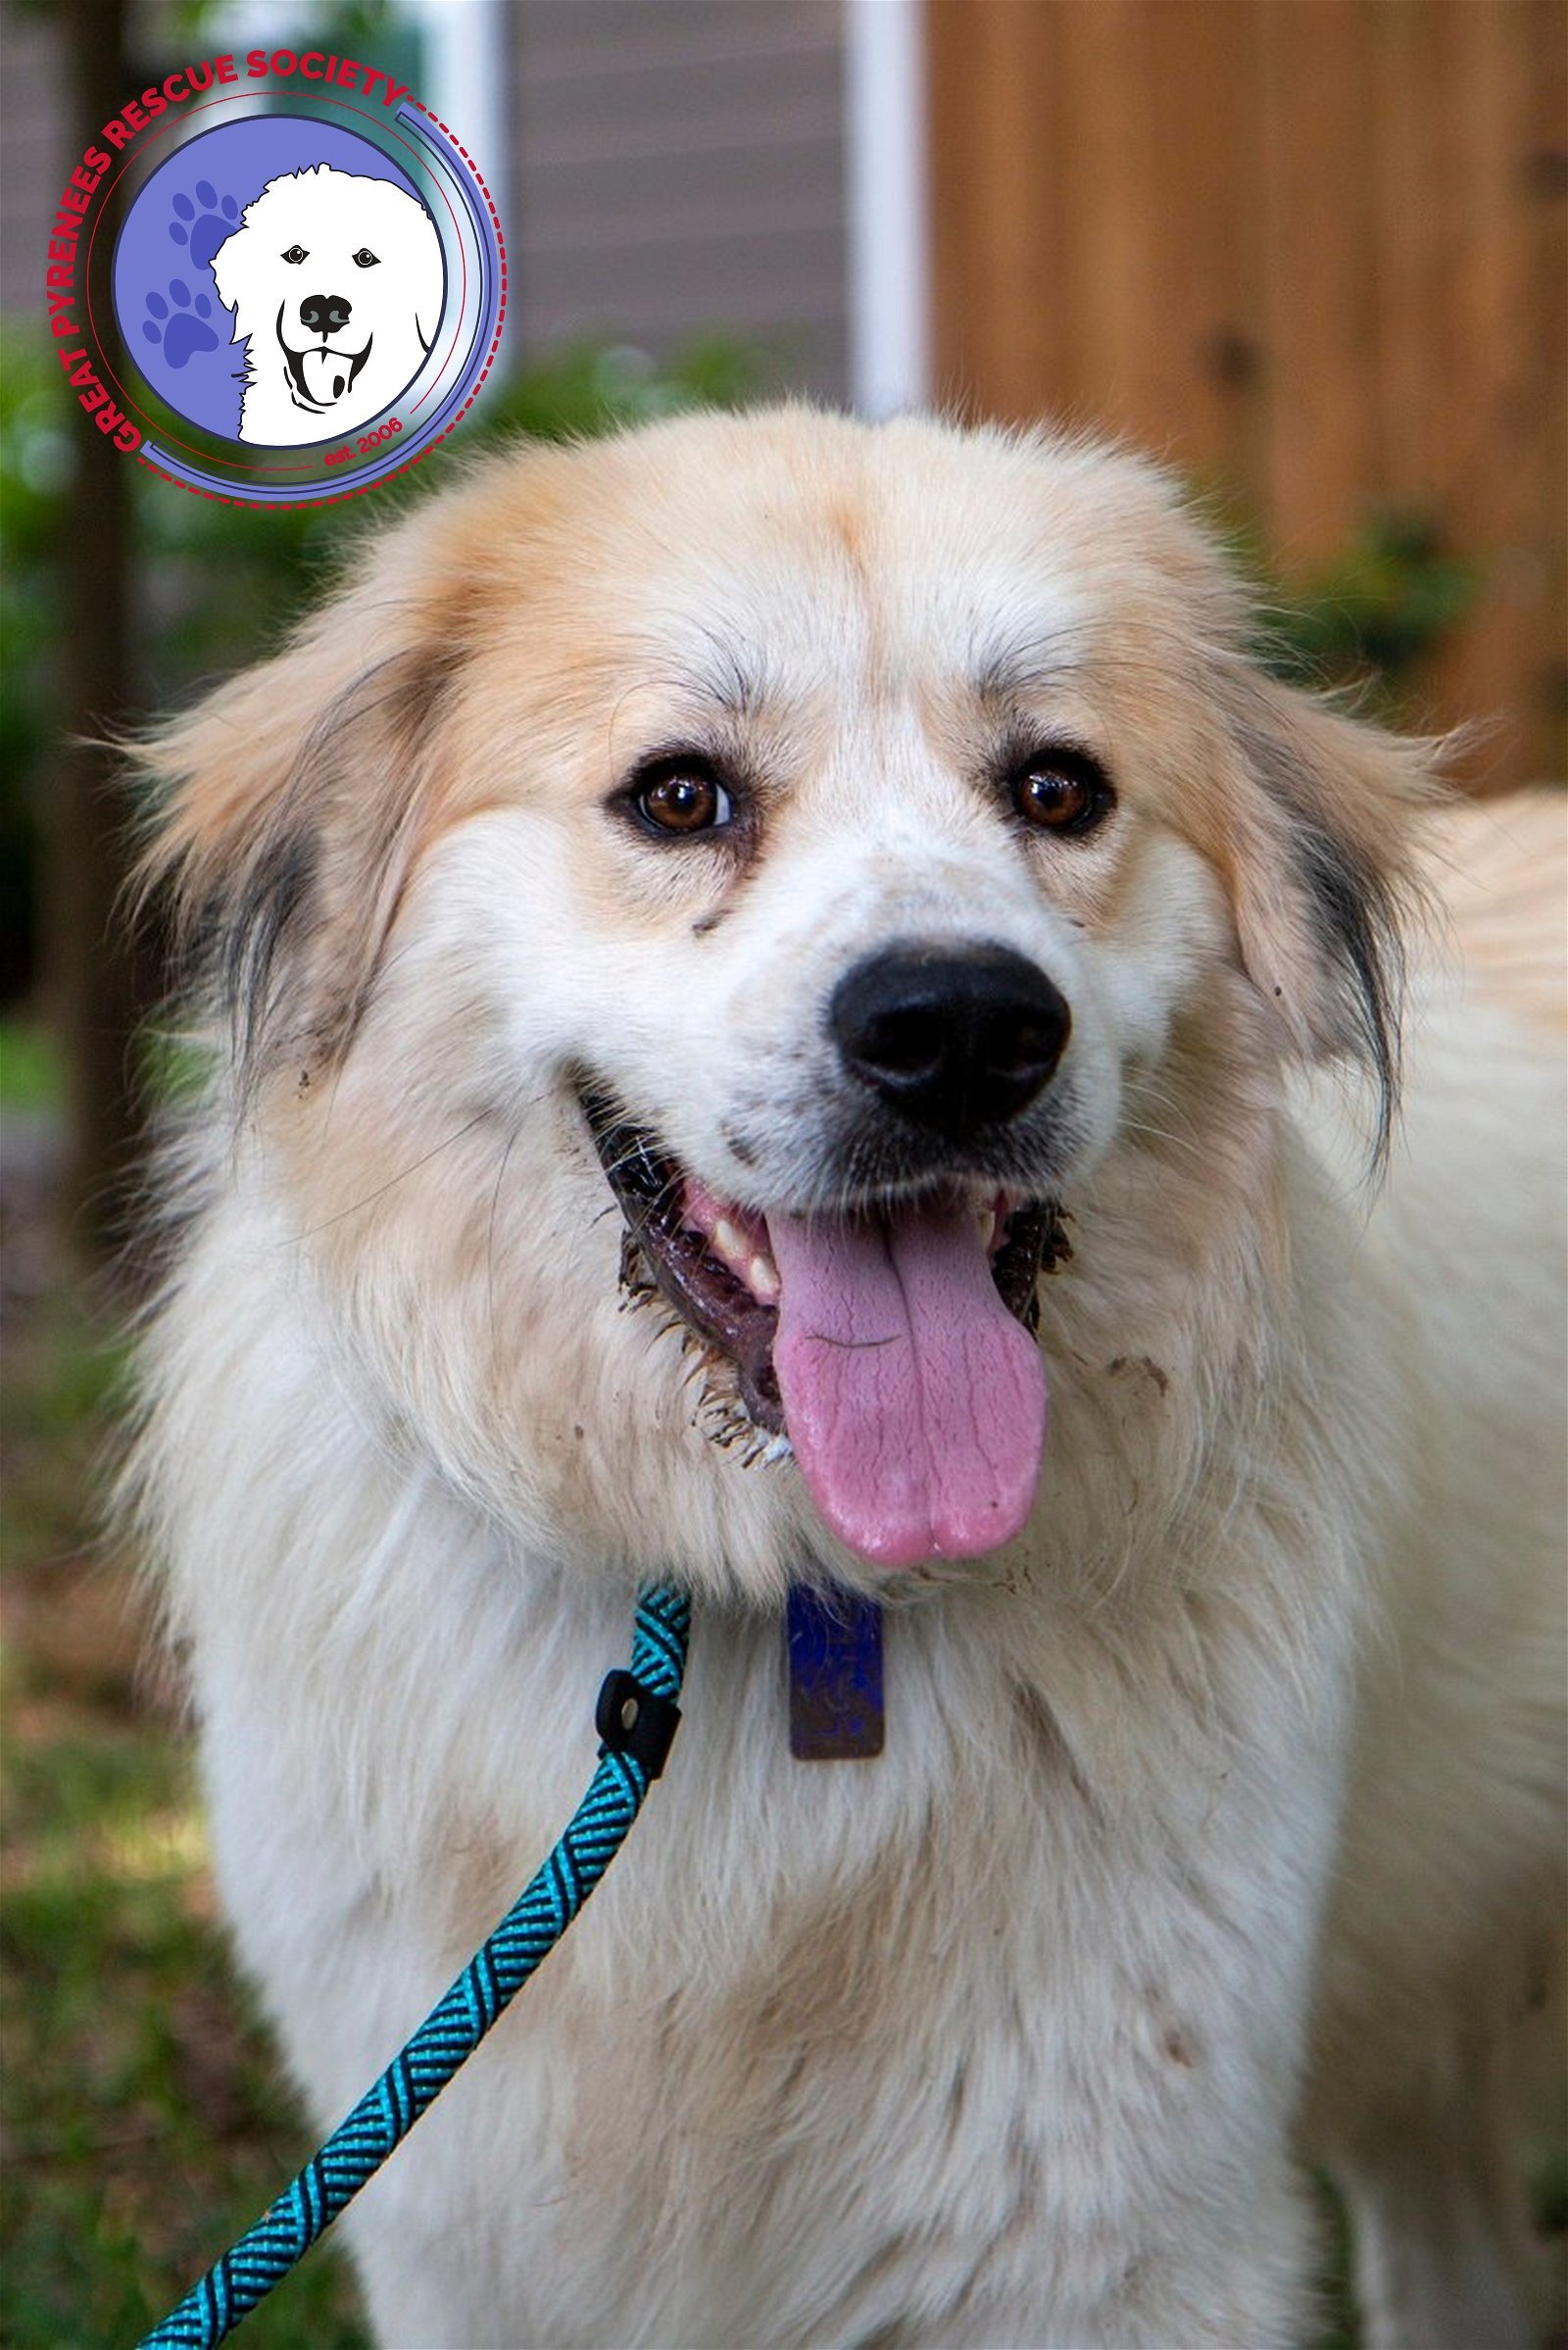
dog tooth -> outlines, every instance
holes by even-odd
[[[776,1266],[770,1256],[760,1253],[752,1257],[747,1272],[748,1284],[754,1295],[762,1302],[774,1302],[781,1293],[781,1284]]]
[[[745,1261],[746,1251],[744,1241],[734,1226],[726,1219],[721,1218],[715,1223],[711,1236],[711,1244],[720,1255],[732,1263],[738,1264]]]

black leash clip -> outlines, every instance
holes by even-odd
[[[651,1690],[626,1669],[615,1669],[607,1676],[599,1694],[594,1721],[602,1741],[600,1754],[621,1753],[640,1764],[650,1782],[661,1776],[681,1718],[680,1708],[672,1701]]]

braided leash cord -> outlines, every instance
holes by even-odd
[[[140,2345],[140,2350],[208,2350],[221,2341],[301,2258],[383,2163],[473,2050],[573,1920],[624,1841],[657,1770],[633,1752],[602,1749],[599,1767],[578,1808],[549,1857],[514,1905],[376,2082],[275,2201]],[[672,1706],[681,1689],[691,1610],[687,1596],[662,1585],[640,1595],[629,1679],[645,1694]]]

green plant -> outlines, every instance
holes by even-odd
[[[1259,553],[1255,538],[1241,540],[1242,560],[1261,580],[1259,646],[1263,659],[1279,675],[1307,685],[1362,688],[1371,707],[1392,718],[1403,715],[1415,675],[1471,609],[1480,586],[1480,568],[1450,552],[1435,516],[1413,510],[1376,509],[1342,554],[1329,563],[1296,576],[1283,573]]]
[[[7,1111],[51,1112],[58,1110],[64,1088],[59,1053],[53,1038],[39,1024],[0,1018],[0,1115]]]

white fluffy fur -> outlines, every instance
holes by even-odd
[[[1351,2196],[1369,2334],[1382,2350],[1499,2350],[1532,2338],[1514,2079],[1561,1900],[1561,1048],[1495,955],[1475,991],[1422,957],[1409,1005],[1405,1110],[1380,1189],[1318,1059],[1335,1049],[1279,809],[1232,759],[1239,740],[1325,774],[1322,822],[1360,824],[1364,857],[1403,857],[1412,765],[1377,740],[1250,677],[1213,559],[1146,469],[1093,451],[793,415],[667,426],[595,451],[516,459],[405,524],[293,652],[172,733],[172,857],[237,920],[235,874],[298,824],[316,844],[303,911],[288,912],[246,1084],[225,1076],[190,1149],[197,1212],[149,1345],[141,1493],[192,1665],[222,1896],[316,2122],[347,2109],[535,1866],[592,1770],[597,1682],[625,1653],[637,1579],[673,1571],[697,1593],[686,1716],[665,1780],[582,1923],[346,2223],[382,2344],[704,2350],[1265,2350],[1306,2338],[1316,2244],[1299,2150],[1331,2165]],[[1042,1285],[1053,1425],[1032,1527],[997,1560],[896,1576],[855,1566],[820,1530],[792,1464],[748,1466],[710,1442],[678,1340],[617,1302],[618,1224],[562,1072],[587,1059],[720,1192],[804,1199],[831,1073],[814,1057],[823,996],[857,954],[909,931],[1000,938],[1040,958],[1072,1001],[1070,1261]],[[778,795],[747,873],[633,840],[604,809],[633,759],[697,721],[693,669],[766,671],[737,717]],[[800,1766],[786,1752],[779,1597],[813,1558],[887,1599],[888,1749],[877,1763]],[[1098,749],[1121,793],[1104,837],[1027,850],[973,786],[977,721],[958,675],[997,645],[1033,648],[1032,721]],[[403,661],[441,651],[409,749],[389,759],[356,677],[373,649]],[[350,838],[378,795],[388,815],[370,850]],[[1472,862],[1479,819],[1449,836],[1450,865]],[[349,934],[379,891],[373,949]]]

